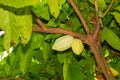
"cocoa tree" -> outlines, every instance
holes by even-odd
[[[27,79],[29,79],[33,77],[36,78],[35,75],[38,77],[38,76],[45,77],[42,79],[46,79],[48,78],[50,80],[55,79],[60,80],[64,79],[67,80],[72,79],[66,71],[65,73],[66,68],[69,72],[69,68],[70,68],[76,71],[82,68],[78,67],[80,61],[81,61],[80,56],[76,57],[76,55],[70,55],[69,59],[67,58],[68,54],[59,56],[59,50],[58,53],[58,58],[55,58],[56,55],[53,54],[57,51],[55,51],[51,49],[51,44],[53,44],[54,40],[56,37],[52,39],[51,37],[52,37],[49,33],[54,35],[56,33],[59,38],[59,35],[65,34],[73,36],[75,38],[79,39],[84,43],[86,47],[89,46],[88,51],[90,50],[93,54],[96,62],[97,62],[97,68],[99,71],[93,71],[92,73],[98,74],[96,73],[100,71],[101,70],[103,74],[101,72],[102,79],[112,80],[116,80],[108,65],[106,60],[104,59],[103,52],[101,48],[102,47],[101,38],[101,34],[105,35],[105,33],[109,35],[108,33],[111,32],[111,36],[116,40],[114,42],[110,42],[113,41],[108,35],[104,36],[102,41],[106,40],[107,43],[108,44],[105,43],[104,47],[108,46],[107,47],[109,50],[112,47],[116,50],[110,50],[111,51],[118,55],[119,53],[120,47],[115,45],[115,44],[120,42],[119,38],[112,32],[109,29],[105,28],[101,31],[104,25],[104,18],[107,16],[115,1],[113,0],[110,3],[106,10],[100,10],[105,12],[102,14],[102,18],[100,17],[99,8],[101,2],[98,0],[94,0],[93,4],[92,1],[88,1],[86,0],[87,11],[90,12],[90,8],[88,6],[92,4],[93,10],[91,13],[87,13],[85,14],[89,14],[89,20],[85,18],[84,17],[80,8],[78,7],[79,3],[76,2],[79,0],[68,0],[70,1],[62,0],[63,1],[55,0],[54,2],[50,0],[45,0],[41,2],[41,4],[36,6],[37,0],[32,2],[27,3],[25,2],[22,6],[20,2],[19,4],[21,5],[13,5],[9,3],[0,2],[1,6],[0,8],[1,12],[3,12],[0,18],[2,20],[0,26],[1,30],[5,31],[5,35],[1,36],[1,40],[2,52],[4,49],[8,52],[9,56],[5,59],[4,60],[8,63],[6,64],[4,63],[0,65],[6,67],[4,68],[1,68],[3,76],[7,75],[9,78],[9,76],[14,77],[18,75]],[[68,18],[64,20],[60,22],[59,20],[59,14],[66,15],[66,12],[64,12],[64,8],[67,7],[66,6],[71,8],[65,10],[68,10],[71,14],[68,13],[66,17],[69,15],[70,17],[74,12],[73,18],[75,14],[75,20],[76,18],[79,22],[77,23],[82,23],[77,27],[81,25],[83,30],[83,34],[77,31],[78,27],[75,31],[74,32],[75,27],[75,23],[71,23]],[[117,12],[113,13],[111,13],[114,17],[118,24],[120,19],[116,18]],[[68,28],[61,23],[66,23],[71,27],[72,25],[72,30],[66,29]],[[9,50],[11,44],[14,48],[13,52],[10,55]],[[65,26],[64,28],[59,27],[55,26],[58,25],[59,26],[59,21],[61,25]],[[63,13],[60,14],[60,8],[62,8],[63,9]],[[70,48],[67,53],[71,54],[71,52],[73,53]],[[81,72],[78,72],[79,73],[75,75],[82,76]],[[83,80],[83,76],[82,78],[78,77],[77,80]],[[56,20],[56,22],[58,17],[58,21],[56,25],[54,22],[54,20]],[[35,72],[33,67],[36,67],[37,65],[37,67]],[[2,70],[3,69],[5,69],[5,74]],[[64,61],[60,60],[64,57]],[[32,11],[31,9],[31,5],[33,6]],[[117,9],[115,10],[119,10],[119,5]],[[57,71],[55,66],[55,65],[57,65]],[[15,69],[17,69],[17,73],[16,74]],[[51,17],[51,21],[53,22],[50,22],[50,16]],[[13,21],[10,21],[11,17]],[[107,24],[111,22],[109,20]],[[63,67],[63,73],[61,72]],[[104,39],[104,37],[107,38],[109,39]],[[115,3],[120,3],[119,1]],[[31,36],[32,32],[34,34]],[[53,40],[53,42],[48,40]],[[33,27],[32,24],[32,20],[33,22]],[[5,15],[9,15],[9,17],[7,16]],[[2,18],[6,16],[4,19]],[[23,24],[22,20],[24,20]],[[107,44],[111,46],[109,47]],[[3,78],[7,78],[7,77],[3,77]],[[51,63],[56,62],[53,64]],[[33,19],[31,17],[32,15]],[[96,65],[95,62],[94,65]],[[96,70],[96,68],[93,69]],[[49,5],[49,10],[48,8]],[[38,11],[40,10],[41,12]],[[49,15],[51,14],[52,16]],[[48,56],[50,55],[51,57]],[[47,66],[46,68],[44,67]],[[79,70],[82,71],[84,70]],[[78,74],[80,73],[81,75]]]

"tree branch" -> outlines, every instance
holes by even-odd
[[[76,13],[81,21],[81,23],[82,23],[85,30],[87,34],[90,34],[90,30],[87,24],[85,19],[84,18],[76,5],[73,0],[69,0],[69,1],[71,5],[74,9]]]
[[[98,7],[97,0],[95,0],[95,4],[94,2],[95,8],[95,13],[96,11],[95,18],[96,20],[94,26],[93,38],[88,39],[92,41],[90,41],[90,46],[91,50],[93,53],[96,59],[98,65],[98,67],[99,65],[102,70],[107,80],[115,80],[115,79],[110,70],[108,66],[107,67],[107,63],[106,63],[104,58],[102,54],[102,51],[101,51],[99,43],[100,43],[100,40],[97,41],[97,38],[98,40],[100,36],[99,35],[101,25],[99,16],[98,11]]]
[[[31,12],[33,17],[34,17],[36,21],[40,26],[43,30],[46,30],[46,27],[40,19],[32,12]]]
[[[105,17],[109,11],[113,4],[115,0],[112,0],[109,6],[105,12],[104,12],[103,16]]]
[[[94,35],[90,35],[88,36],[89,40],[89,45],[91,49],[91,52],[94,54],[97,64],[101,69],[104,74],[106,79],[104,80],[115,80],[115,79],[107,64],[108,63],[106,63],[104,58],[100,47],[97,43],[95,39],[92,37]]]
[[[97,0],[95,0],[95,6],[96,18],[96,22],[94,26],[94,30],[93,34],[94,35],[93,38],[94,36],[94,40],[97,36],[99,32],[101,25],[101,19],[99,17],[98,11],[98,7]],[[105,17],[109,11],[112,6],[114,2],[114,0],[112,0],[112,1],[108,8],[104,13],[103,16]]]
[[[87,43],[87,40],[86,35],[79,34],[65,29],[59,28],[50,28],[46,27],[40,19],[32,12],[32,14],[36,21],[39,25],[40,26],[35,27],[34,25],[33,27],[33,31],[38,32],[52,33],[56,33],[67,34],[73,36],[73,37],[81,39],[83,42],[84,43],[88,44]]]
[[[45,30],[39,27],[33,26],[33,28],[32,28],[34,32],[39,32],[52,33],[58,33],[70,35],[83,41],[83,43],[87,43],[86,44],[88,43],[87,40],[86,36],[81,34],[76,33],[65,29],[59,28],[46,28]]]
[[[96,14],[95,15],[95,19],[96,19],[94,27],[93,37],[95,40],[97,36],[100,29],[101,24],[100,26],[100,20],[98,12],[98,5],[97,0],[95,0],[94,6],[95,4],[95,10]]]

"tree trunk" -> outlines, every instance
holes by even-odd
[[[88,35],[89,39],[89,45],[91,49],[91,50],[95,57],[97,62],[97,64],[102,70],[107,80],[115,80],[115,79],[112,73],[107,64],[108,63],[106,63],[101,50],[99,45],[98,45],[96,40],[95,42],[95,39],[91,36],[93,35]]]

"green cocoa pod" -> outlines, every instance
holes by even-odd
[[[73,51],[76,55],[81,55],[79,54],[83,52],[82,51],[84,50],[84,47],[82,41],[78,39],[74,39],[72,43],[71,47]]]
[[[66,36],[63,36],[57,39],[56,40],[53,45],[52,48],[54,50],[58,51],[62,51],[66,50],[71,47],[72,41],[73,41],[73,37],[69,35],[64,35]]]

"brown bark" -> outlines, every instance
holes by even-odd
[[[89,44],[90,48],[92,53],[94,54],[96,61],[98,65],[101,69],[105,76],[107,80],[115,80],[115,79],[107,64],[104,58],[101,50],[100,47],[94,39],[92,35],[90,35],[88,36]]]

